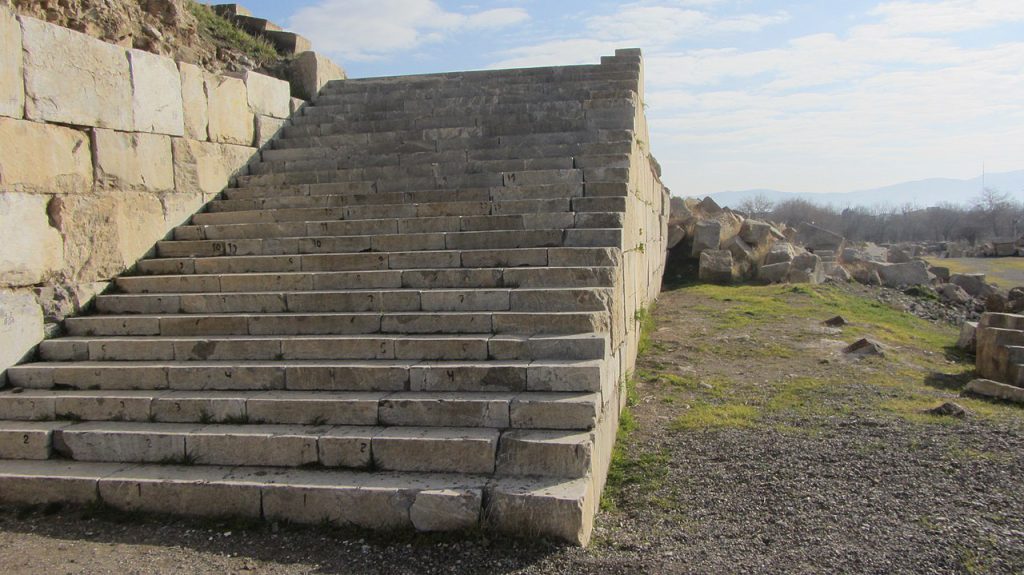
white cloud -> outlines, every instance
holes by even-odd
[[[319,50],[339,55],[344,60],[367,61],[412,50],[425,43],[442,41],[453,33],[465,30],[496,29],[520,23],[529,19],[529,14],[521,8],[502,8],[470,13],[446,11],[433,0],[322,0],[317,4],[300,9],[290,18],[289,27],[310,38]]]
[[[878,32],[892,35],[905,34],[937,34],[982,29],[1000,24],[1024,21],[1024,3],[1020,0],[947,0],[936,2],[898,0],[883,3],[871,10],[869,14],[883,17],[883,22],[873,29]]]

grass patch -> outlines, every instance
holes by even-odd
[[[209,6],[194,1],[189,3],[189,9],[198,22],[200,33],[210,37],[219,43],[241,51],[251,58],[259,65],[278,59],[279,55],[273,45],[265,39],[253,36],[236,26],[229,20],[220,16]]]
[[[737,404],[705,404],[694,405],[682,415],[673,421],[671,428],[676,431],[688,431],[727,428],[744,428],[753,427],[760,418],[760,411],[756,406]]]

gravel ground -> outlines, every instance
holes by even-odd
[[[898,334],[890,323],[858,323],[858,312],[829,306],[780,315],[747,295],[769,293],[784,310],[803,309],[808,296],[778,288],[738,288],[725,294],[691,287],[663,293],[649,350],[638,366],[638,384],[631,412],[637,428],[624,439],[605,510],[599,515],[593,543],[587,550],[473,534],[461,539],[400,535],[391,537],[318,528],[202,522],[154,517],[126,517],[82,509],[0,510],[0,563],[5,573],[336,573],[371,574],[442,573],[548,574],[570,573],[1024,573],[1024,509],[1020,497],[1024,475],[1024,409],[957,396],[959,387],[969,376],[965,366],[945,357],[933,342],[956,337],[953,328],[911,319],[931,336],[914,347],[915,335]],[[886,358],[852,362],[835,355],[838,344],[872,331],[889,346]],[[922,415],[919,408],[947,400],[956,400],[971,413],[963,420]],[[809,317],[834,311],[853,317],[852,327],[827,331]]]

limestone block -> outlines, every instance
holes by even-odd
[[[590,478],[579,479],[569,482],[559,479],[533,479],[511,478],[494,483],[488,492],[488,506],[486,517],[491,526],[498,531],[527,536],[543,536],[561,539],[576,545],[586,545],[592,533],[592,521],[595,508],[593,503],[594,493],[594,481]]]
[[[823,228],[804,222],[798,228],[797,243],[815,251],[824,250],[830,250],[838,253],[842,251],[845,245],[845,238],[837,234]]]
[[[0,191],[15,191],[61,193],[77,193],[90,191],[93,184],[93,170],[88,136],[83,132],[68,128],[21,120],[0,118]]]
[[[987,379],[976,379],[969,382],[965,390],[966,392],[988,397],[991,397],[1007,401],[1024,404],[1024,388],[1006,384]]]
[[[796,255],[796,251],[790,242],[778,242],[771,246],[764,259],[764,264],[769,265],[781,263],[788,263],[792,261]]]
[[[0,6],[0,64],[0,115],[16,118],[22,118],[24,114],[25,99],[24,88],[24,76],[21,28],[16,18],[9,8]]]
[[[19,292],[0,290],[0,372],[22,360],[44,337],[44,323],[42,310],[32,293],[27,291]],[[0,387],[4,381],[0,379]]]
[[[188,139],[175,139],[172,141],[174,161],[176,192],[181,193],[202,194],[209,196],[219,193],[229,183],[231,176],[243,174],[245,166],[256,153],[256,148],[204,142]]]
[[[695,229],[691,255],[695,257],[699,256],[704,250],[719,250],[721,239],[721,224],[716,221],[701,221],[696,224]]]
[[[760,281],[764,283],[780,283],[785,281],[790,271],[791,266],[791,262],[780,262],[778,263],[764,265],[759,268],[757,276]]]
[[[178,64],[179,68],[185,137],[192,139],[204,141],[209,140],[208,123],[208,103],[207,94],[208,90],[207,81],[207,75],[200,67],[182,62]]]
[[[207,74],[208,120],[209,139],[214,142],[251,146],[254,141],[254,115],[249,111],[246,87],[243,80],[211,74]]]
[[[247,91],[248,104],[251,111],[257,115],[283,119],[287,118],[290,114],[291,97],[289,82],[250,71],[246,71],[244,80]]]
[[[420,491],[409,510],[411,522],[418,531],[455,531],[473,528],[479,521],[482,504],[482,491],[478,489],[441,489]]]
[[[950,283],[958,286],[973,297],[986,298],[996,291],[994,287],[986,282],[986,274],[953,274],[950,278]]]
[[[290,72],[296,96],[308,100],[314,99],[324,85],[333,80],[342,80],[346,78],[345,71],[339,66],[323,55],[310,51],[298,55],[292,63]]]
[[[51,206],[51,213],[56,213],[65,239],[64,254],[68,274],[83,282],[88,282],[111,278],[142,257],[166,232],[163,209],[159,198],[150,193],[116,191],[85,195],[67,196],[53,200],[59,207]]]
[[[733,277],[732,270],[733,265],[732,254],[726,250],[706,250],[700,253],[699,276],[701,281],[716,283],[731,283]]]
[[[159,191],[174,190],[174,171],[172,159],[171,138],[163,135],[137,132],[133,133],[118,132],[102,129],[95,129],[93,143],[95,162],[95,174],[97,185],[108,188]]]
[[[925,285],[930,285],[930,278],[928,272],[928,264],[920,260],[916,260],[905,263],[893,264],[877,264],[876,269],[883,284],[888,287],[895,288],[902,286]]]
[[[142,132],[151,132],[176,136],[184,136],[183,100],[180,74],[174,61],[168,58],[140,50],[128,50],[133,91],[132,100],[135,130]]]
[[[47,212],[51,196],[14,193],[2,193],[0,197],[0,244],[3,248],[0,252],[0,286],[26,286],[41,283],[56,274],[63,267],[63,240],[59,232],[51,225]]]
[[[976,351],[978,322],[968,322],[963,323],[956,345],[957,348],[968,352],[975,353]]]
[[[298,98],[290,98],[290,113],[293,114],[297,113],[300,110],[306,105],[306,101],[302,99]]]
[[[26,118],[84,126],[91,126],[130,131],[134,128],[131,77],[128,60],[124,49],[72,30],[23,16],[22,23],[25,75]]]
[[[278,134],[287,123],[287,120],[278,119],[268,116],[256,116],[256,146],[262,147],[272,140],[274,136]]]

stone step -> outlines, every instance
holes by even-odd
[[[546,114],[556,116],[582,113],[586,108],[600,107],[604,108],[633,103],[627,93],[621,99],[585,100],[581,98],[571,98],[530,102],[503,101],[500,97],[486,96],[447,99],[441,102],[431,101],[428,109],[422,101],[408,109],[404,107],[380,110],[355,108],[351,105],[322,103],[308,106],[299,114],[293,115],[292,120],[299,126],[334,120],[343,121],[368,122],[397,120],[430,117],[435,118],[450,118],[461,117],[477,122],[483,119],[491,119],[506,114],[512,115],[527,114]]]
[[[31,460],[43,460],[50,459],[53,454],[53,442],[54,432],[72,424],[70,422],[56,421],[34,421],[30,418],[19,418],[22,420],[8,421],[0,421],[0,459]],[[0,403],[3,403],[3,398],[9,394],[0,394]],[[0,413],[4,412],[4,408],[0,406]]]
[[[413,89],[422,89],[436,87],[485,85],[494,86],[506,86],[520,84],[525,84],[535,89],[556,82],[578,82],[586,80],[606,80],[619,77],[624,73],[622,69],[603,65],[579,65],[543,68],[530,68],[510,70],[465,71],[407,76],[397,76],[350,79],[330,82],[324,88],[323,93],[361,93],[368,90],[385,90],[398,88]]]
[[[578,211],[573,209],[581,198],[564,198],[519,200],[494,202],[488,201],[475,201],[364,205],[332,207],[280,208],[197,213],[192,218],[192,225],[213,225],[247,223],[316,222],[334,220],[365,220],[484,216],[513,215]]]
[[[93,462],[302,467],[317,466],[325,468],[368,469],[391,471],[538,476],[582,477],[589,471],[593,440],[589,433],[515,434],[516,441],[498,443],[503,434],[499,429],[484,427],[344,426],[314,425],[222,424],[109,422],[74,423],[51,431],[53,449],[64,457],[76,461]],[[547,453],[553,450],[569,459],[561,462]],[[502,461],[502,467],[496,470],[496,461]],[[532,441],[520,440],[526,434]]]
[[[437,361],[282,361],[266,362],[244,361],[219,362],[205,361],[170,362],[61,362],[24,364],[10,368],[8,372],[12,385],[25,389],[46,390],[57,388],[82,391],[111,390],[231,391],[354,392],[601,392],[605,340],[595,334],[571,336],[499,337],[489,343],[494,360],[467,362]],[[7,411],[0,411],[6,419],[22,419],[12,414],[22,412],[28,420],[40,418],[56,407],[24,393],[6,392],[2,394]]]
[[[214,517],[233,517],[393,531],[459,531],[482,527],[494,531],[556,538],[580,544],[587,539],[594,501],[592,479],[533,478],[386,472],[370,473],[352,471],[246,467],[179,466],[150,464],[134,465],[64,461],[1,461],[0,466],[0,503],[23,505],[41,505],[58,503],[101,504],[123,511]]]
[[[468,201],[485,201],[498,202],[533,199],[537,200],[580,197],[585,195],[586,184],[582,182],[561,182],[530,185],[501,186],[473,188],[419,190],[414,192],[402,191],[378,192],[373,184],[368,185],[364,182],[345,182],[346,183],[255,186],[225,189],[221,196],[222,200],[284,200],[298,198],[329,196],[345,196],[352,205],[397,204],[408,203]]]
[[[403,334],[478,334],[483,333],[524,335],[605,332],[609,329],[610,313],[605,310],[568,310],[567,307],[594,308],[609,305],[610,293],[593,293],[586,295],[566,292],[549,294],[548,290],[538,290],[545,292],[520,298],[516,304],[525,307],[550,307],[550,310],[496,312],[480,311],[441,312],[437,311],[346,313],[311,310],[305,313],[239,313],[152,315],[103,315],[66,319],[67,330],[71,336],[175,336],[244,335],[275,336]],[[359,299],[345,297],[332,300],[334,307],[361,305]]]
[[[434,376],[431,370],[424,369],[421,374],[431,375],[430,380],[420,378],[421,387],[432,391],[409,392],[200,391],[120,390],[24,390],[20,393],[0,392],[0,416],[6,423],[0,425],[0,437],[16,438],[0,442],[5,458],[26,459],[47,457],[17,455],[18,443],[24,445],[27,453],[41,454],[47,445],[38,434],[74,422],[119,422],[193,424],[237,424],[362,426],[477,427],[507,429],[537,420],[524,414],[541,412],[530,400],[543,396],[519,393],[526,387],[528,363],[487,366],[490,374],[485,383],[500,391],[470,392],[433,391],[453,387],[444,374]],[[567,408],[563,420],[544,423],[590,430],[599,401],[596,394],[548,393],[559,409]],[[541,382],[541,388],[550,388],[549,382]]]
[[[369,88],[343,93],[331,91],[330,87],[325,87],[313,101],[314,105],[339,104],[365,102],[384,102],[440,100],[451,98],[468,98],[492,95],[500,95],[504,99],[519,96],[528,96],[539,101],[575,98],[586,99],[598,99],[608,93],[620,93],[624,91],[637,89],[637,78],[631,74],[624,74],[613,80],[577,80],[541,85],[527,81],[511,84],[499,83],[470,85],[461,83],[442,83],[436,86],[420,87],[406,85],[393,87]]]
[[[288,125],[295,130],[286,133],[290,136],[321,135],[333,134],[424,130],[431,129],[481,127],[510,122],[532,123],[571,122],[586,122],[589,109],[584,109],[582,101],[576,100],[573,106],[567,106],[533,109],[502,106],[488,106],[471,110],[445,109],[434,109],[427,113],[417,112],[357,114],[346,113],[316,114],[302,115]],[[632,102],[624,100],[616,102],[622,108],[630,107]],[[312,105],[310,112],[318,107]],[[610,107],[599,110],[614,109]],[[308,127],[312,130],[302,130]]]
[[[592,286],[579,284],[576,278],[589,277],[567,269],[617,266],[622,256],[618,247],[589,247],[533,248],[458,250],[438,250],[419,252],[396,252],[371,254],[338,252],[330,259],[335,269],[349,269],[344,272],[306,272],[322,274],[315,282],[299,279],[287,289],[302,290],[346,289],[392,287],[474,287],[465,280],[457,279],[457,285],[444,283],[452,273],[430,274],[457,268],[467,270],[465,276],[482,278],[485,283],[479,287],[606,287],[607,281]],[[288,268],[299,270],[302,260],[294,260],[288,265],[288,258],[269,256],[254,260],[257,256],[215,256],[207,258],[197,257],[148,259],[140,261],[136,268],[137,274],[152,275],[208,274],[214,273],[239,274],[239,269],[248,266],[296,266]],[[486,269],[541,267],[548,267],[553,271],[512,271],[507,282],[503,282],[501,277],[492,280],[495,271]],[[208,291],[247,291],[246,287],[233,290],[230,285],[250,284],[245,278],[228,277],[226,282],[219,282],[224,288],[212,288]],[[363,277],[356,277],[361,265],[380,269]],[[567,275],[573,283],[564,285],[553,279]],[[536,284],[545,273],[552,277],[552,283]],[[602,278],[609,275],[609,270],[597,270]],[[385,270],[396,272],[388,275]],[[235,261],[241,257],[249,259]]]
[[[229,258],[212,258],[207,261],[197,259],[180,262],[173,260],[147,260],[139,264],[156,275],[165,272],[149,263],[169,262],[173,268],[183,268],[184,275],[120,276],[115,281],[117,288],[125,293],[198,293],[337,290],[352,289],[388,289],[409,288],[432,289],[526,287],[613,287],[620,273],[613,267],[574,267],[460,268],[420,270],[416,269],[379,271],[253,273],[233,273],[229,274],[205,273],[200,270],[214,268],[216,264]],[[586,255],[572,256],[577,262]],[[609,249],[615,258],[619,257],[618,252]],[[192,269],[188,262],[192,262],[198,269]]]
[[[345,158],[308,158],[301,160],[271,161],[264,160],[249,166],[249,174],[256,175],[279,173],[321,171],[334,170],[347,173],[352,181],[429,176],[453,176],[474,174],[545,170],[566,170],[574,168],[573,156],[553,156],[533,158],[475,160],[467,160],[465,151],[445,152],[452,157],[440,162],[367,166],[353,166],[352,161]],[[462,156],[459,160],[453,156]]]
[[[102,314],[226,314],[249,313],[258,314],[368,312],[457,312],[490,311],[532,312],[571,311],[604,311],[612,290],[608,288],[540,288],[491,289],[480,288],[449,290],[419,290],[415,289],[251,292],[234,292],[210,294],[119,294],[101,295],[96,298],[96,310]],[[108,315],[67,318],[66,323],[69,330],[81,330],[80,324],[95,319],[112,320]]]
[[[365,149],[358,149],[345,153],[339,150],[327,148],[290,148],[280,149],[268,148],[261,151],[261,162],[284,162],[286,167],[289,162],[304,162],[314,160],[330,160],[336,162],[336,169],[393,166],[410,166],[426,164],[457,162],[479,162],[493,160],[528,160],[550,157],[554,158],[612,154],[629,154],[632,149],[632,142],[628,140],[613,142],[576,142],[578,143],[502,145],[501,138],[496,137],[477,142],[474,148],[439,152],[434,151],[406,152],[400,153],[390,150],[383,153],[371,153]]]
[[[303,114],[356,115],[382,113],[415,114],[433,114],[439,112],[446,115],[452,112],[506,106],[521,106],[527,109],[542,109],[550,101],[555,107],[562,103],[580,102],[585,106],[589,104],[598,106],[607,101],[621,102],[636,99],[636,85],[618,89],[564,89],[552,94],[537,93],[533,91],[511,90],[420,99],[387,98],[383,99],[372,99],[361,97],[350,99],[329,94],[322,95],[303,110]]]
[[[520,171],[466,173],[465,169],[453,174],[440,173],[440,169],[427,165],[396,169],[412,172],[417,175],[403,175],[391,167],[342,169],[327,169],[238,176],[237,181],[239,187],[314,184],[346,184],[335,188],[343,193],[400,192],[410,192],[444,190],[456,190],[460,188],[509,187],[520,185],[547,185],[559,183],[583,183],[584,172],[575,168],[526,170]]]
[[[440,267],[450,267],[450,262],[462,258],[457,252],[487,250],[538,249],[556,247],[620,247],[621,228],[614,225],[625,219],[622,213],[594,214],[575,214],[571,212],[557,212],[549,214],[533,214],[529,217],[513,216],[505,225],[512,226],[529,222],[532,228],[501,228],[502,216],[494,216],[495,220],[480,224],[487,229],[470,231],[438,231],[426,233],[407,233],[352,236],[313,236],[223,240],[166,240],[157,243],[157,258],[171,258],[266,257],[283,258],[284,264],[273,264],[273,271],[299,271],[319,266],[316,256],[349,255],[343,261],[353,262],[358,261],[370,262],[371,269],[380,269],[381,263],[372,256],[381,254],[405,254],[419,252],[454,253],[448,256],[435,256],[444,260]],[[578,219],[584,227],[574,227]],[[247,271],[264,271],[263,267]],[[444,222],[434,221],[440,227]],[[314,259],[303,261],[307,256]],[[425,262],[418,265],[433,265]]]
[[[631,130],[615,129],[598,130],[594,129],[553,132],[536,132],[512,135],[487,135],[481,130],[444,130],[436,129],[416,132],[383,132],[374,134],[287,138],[275,138],[272,142],[273,149],[332,149],[339,153],[390,154],[433,153],[452,151],[468,151],[485,149],[518,148],[555,145],[571,145],[633,142],[635,137]]]

